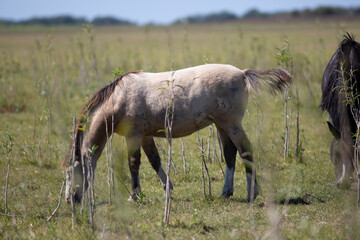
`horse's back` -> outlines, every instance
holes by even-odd
[[[214,79],[214,75],[216,80],[221,78],[226,79],[231,77],[235,75],[241,75],[242,71],[234,66],[225,64],[204,64],[206,65],[201,65],[172,71],[162,72],[157,73],[145,72],[135,75],[140,80],[152,84],[159,83],[163,83],[167,81],[173,81],[177,84],[183,84],[187,85],[189,83],[193,83],[193,80],[200,79],[206,82],[210,82]]]
[[[248,96],[245,88],[245,84],[242,71],[234,66],[219,64],[209,64],[168,72],[152,73],[143,72],[128,76],[126,81],[123,86],[127,86],[128,96],[126,102],[129,109],[128,114],[133,114],[137,119],[137,124],[144,120],[147,129],[148,135],[157,135],[156,132],[163,127],[166,109],[174,97],[174,114],[175,118],[173,132],[174,137],[187,135],[210,124],[218,117],[235,118],[239,119],[246,106]]]

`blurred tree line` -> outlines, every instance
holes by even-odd
[[[343,16],[360,16],[360,7],[351,8],[347,8],[324,6],[322,6],[317,8],[313,9],[296,10],[283,12],[278,12],[270,13],[262,12],[256,9],[251,9],[241,16],[238,16],[232,13],[224,11],[219,13],[214,14],[202,15],[195,15],[180,19],[173,23],[180,23],[185,22],[189,23],[210,22],[215,22],[228,21],[240,19],[257,19],[280,18],[299,18],[320,17]]]
[[[343,16],[353,17],[360,16],[360,7],[348,8],[326,6],[322,6],[314,9],[310,9],[296,10],[284,12],[278,12],[270,13],[262,12],[256,9],[251,9],[241,16],[235,14],[227,11],[202,15],[194,15],[179,19],[172,23],[175,24],[186,22],[187,23],[197,23],[218,22],[231,21],[241,19],[252,19],[285,18],[303,18],[320,17]],[[25,25],[43,25],[47,26],[58,25],[80,25],[86,23],[90,23],[96,26],[107,25],[136,25],[136,23],[126,20],[108,16],[104,17],[97,17],[90,21],[84,18],[80,18],[66,15],[61,16],[47,17],[36,17],[20,21],[15,21],[3,19],[0,19],[0,25]]]
[[[0,19],[0,25],[41,25],[47,26],[60,25],[79,25],[83,24],[90,23],[94,25],[134,25],[136,24],[132,22],[127,20],[120,19],[113,17],[97,17],[90,21],[84,18],[80,18],[66,15],[61,15],[63,16],[47,17],[36,17],[25,20],[19,21],[4,20]]]

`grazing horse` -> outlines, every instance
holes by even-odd
[[[322,98],[320,107],[323,111],[327,110],[330,116],[331,122],[327,122],[330,130],[334,138],[330,150],[330,157],[334,167],[336,179],[336,185],[343,188],[348,188],[354,169],[354,152],[355,136],[357,131],[356,116],[359,112],[360,108],[359,100],[360,86],[360,43],[356,42],[353,36],[347,33],[329,62],[324,72],[322,83]]]
[[[73,164],[68,169],[66,200],[70,200],[70,183],[73,182],[73,196],[76,202],[81,200],[88,186],[88,180],[93,180],[93,174],[89,177],[89,172],[94,173],[98,159],[112,131],[126,137],[129,164],[132,182],[131,197],[140,190],[139,171],[141,152],[141,146],[165,188],[167,176],[163,169],[159,155],[153,137],[165,137],[164,129],[165,113],[173,96],[174,103],[172,134],[174,138],[183,137],[214,123],[219,131],[223,146],[226,163],[226,172],[222,195],[225,199],[233,194],[233,183],[236,155],[238,151],[245,164],[248,194],[246,199],[251,202],[258,194],[259,190],[256,177],[251,145],[242,127],[242,120],[247,104],[250,90],[256,91],[262,86],[271,93],[282,92],[292,80],[290,75],[284,70],[277,68],[264,71],[248,70],[241,70],[231,65],[213,64],[208,64],[175,71],[157,73],[131,72],[121,76],[94,94],[82,111],[82,115],[88,118],[81,118],[76,127],[72,144],[75,148],[73,154]]]

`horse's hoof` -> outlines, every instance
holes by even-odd
[[[170,189],[172,192],[173,188],[173,184],[170,180]],[[166,184],[163,184],[163,188],[165,192],[166,190]]]
[[[130,195],[128,201],[137,202],[137,201],[142,199],[144,196],[140,188],[136,188]]]
[[[127,201],[130,202],[136,202],[137,199],[136,198],[134,195],[130,195]]]
[[[340,189],[346,190],[349,189],[351,184],[350,185],[350,181],[342,180],[343,181],[338,181],[336,182],[336,186]]]
[[[222,198],[226,198],[225,199],[230,197],[233,196],[233,192],[223,192],[221,195]]]
[[[252,199],[248,196],[247,201],[249,203],[253,203],[255,201],[256,197],[255,195]]]

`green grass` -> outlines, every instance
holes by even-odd
[[[11,157],[8,196],[8,213],[16,217],[0,216],[0,239],[28,238],[45,239],[121,239],[125,238],[142,239],[250,239],[265,236],[273,228],[278,215],[282,219],[272,236],[280,235],[289,239],[354,239],[360,235],[360,224],[359,213],[355,206],[356,196],[355,183],[348,192],[335,187],[335,178],[329,156],[331,135],[325,122],[329,117],[318,108],[321,95],[321,79],[324,68],[337,47],[344,30],[351,32],[360,37],[359,20],[338,22],[317,20],[300,22],[251,22],[161,27],[106,27],[96,28],[90,34],[81,28],[56,28],[51,30],[37,27],[20,29],[0,29],[0,131],[1,139],[7,132],[15,139]],[[243,123],[254,148],[261,192],[254,204],[246,203],[246,185],[244,165],[239,158],[236,168],[234,197],[225,200],[220,198],[224,177],[218,164],[208,163],[212,189],[212,199],[204,199],[203,192],[200,160],[196,134],[184,138],[188,172],[183,172],[180,140],[174,140],[173,157],[178,173],[171,172],[174,185],[171,207],[170,225],[165,227],[162,222],[164,211],[164,193],[159,181],[143,153],[140,178],[145,198],[140,203],[127,202],[130,179],[122,137],[114,136],[115,182],[115,196],[110,206],[108,202],[107,168],[105,152],[100,159],[96,173],[95,186],[96,208],[94,234],[88,222],[88,209],[82,214],[77,206],[76,223],[73,227],[70,206],[64,202],[50,223],[46,220],[56,207],[64,174],[60,165],[67,153],[71,130],[72,118],[78,115],[82,106],[94,91],[113,80],[113,72],[119,68],[121,72],[140,69],[157,72],[170,70],[169,57],[177,69],[209,62],[228,63],[243,68],[267,69],[277,66],[276,51],[286,39],[289,43],[288,55],[292,57],[294,76],[299,85],[300,111],[300,140],[303,147],[301,164],[295,159],[296,117],[295,84],[289,102],[292,109],[290,137],[290,155],[285,160],[282,155],[284,132],[284,104],[281,95],[275,98],[264,92],[250,97]],[[0,212],[5,213],[4,197],[7,168],[7,157],[2,141],[0,151]],[[209,128],[200,131],[200,135],[207,144]]]

